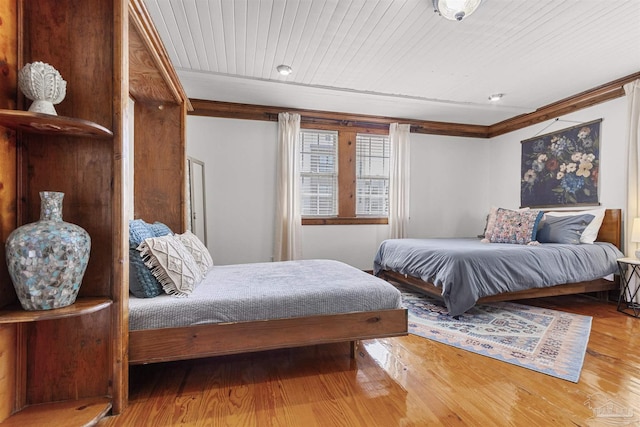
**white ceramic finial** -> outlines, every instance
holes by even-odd
[[[56,115],[56,111],[53,105],[61,102],[64,98],[66,94],[66,82],[55,68],[46,63],[40,62],[33,62],[25,65],[18,73],[18,81],[20,89],[27,98],[33,101],[28,111]]]

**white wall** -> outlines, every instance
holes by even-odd
[[[487,159],[487,141],[469,138],[458,138],[416,134],[411,134],[411,172],[409,237],[456,237],[475,236],[484,229],[484,218],[476,214],[478,205],[488,210],[488,189],[489,175],[486,167]],[[343,225],[329,226],[303,226],[303,254],[305,258],[330,258],[339,260],[363,269],[372,269],[374,256],[380,243],[388,237],[388,225]]]
[[[270,122],[187,116],[187,155],[205,162],[207,197],[207,228],[209,248],[216,264],[271,261],[274,227],[277,123]],[[411,237],[475,236],[484,229],[484,215],[477,215],[478,205],[483,211],[489,209],[488,141],[478,139],[411,134],[411,216],[409,231]],[[387,238],[388,226],[384,225],[303,226],[303,258],[337,259],[362,269],[371,269],[374,255],[381,241]]]
[[[489,179],[490,175],[489,140],[473,138],[450,137],[416,134],[411,134],[411,180],[409,237],[474,237],[484,230],[486,215],[490,207]]]
[[[600,167],[599,180],[600,204],[607,208],[624,208],[626,204],[626,167],[627,163],[626,146],[626,98],[623,97],[560,117],[558,121],[552,120],[493,138],[489,145],[490,167],[491,171],[489,180],[491,205],[502,207],[518,207],[520,203],[521,147],[520,141],[544,134],[602,118],[600,145]]]
[[[549,121],[488,140],[415,134],[411,134],[411,199],[409,237],[456,237],[475,236],[482,232],[490,205],[516,209],[520,202],[520,181],[521,141],[533,137],[542,130],[546,133],[576,125],[561,120],[585,122],[601,118],[600,203],[609,208],[623,208],[626,200],[626,99],[620,98],[563,117],[557,122]],[[224,264],[271,261],[274,227],[277,123],[270,122],[187,116],[187,154],[205,163],[206,171],[208,244],[215,263]],[[303,226],[303,257],[336,259],[362,269],[370,269],[379,243],[387,237],[388,226],[384,225]]]
[[[205,178],[208,246],[215,264],[225,264],[270,261],[272,253],[275,215],[275,180],[277,123],[262,121],[253,121],[187,116],[187,155],[205,162]]]

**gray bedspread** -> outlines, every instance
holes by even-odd
[[[617,272],[616,259],[624,256],[613,244],[603,243],[573,245],[569,244],[543,244],[536,246],[509,244],[483,243],[478,239],[392,239],[383,241],[374,259],[374,275],[384,269],[416,277],[442,288],[442,295],[451,316],[460,315],[473,306],[479,298],[506,292],[598,279]]]
[[[203,324],[289,318],[317,315],[369,311],[401,308],[401,293],[391,285],[383,280],[343,263],[329,260],[294,261],[216,266],[209,272],[189,297],[181,298],[165,295],[152,298],[129,297],[129,330],[135,330],[175,327]]]

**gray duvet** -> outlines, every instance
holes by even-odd
[[[617,272],[616,259],[625,256],[611,243],[578,244],[543,244],[536,246],[511,244],[483,243],[478,239],[391,239],[383,241],[374,259],[374,275],[384,269],[416,277],[442,288],[442,295],[450,314],[454,316],[462,314],[474,305],[479,298],[506,292],[598,279]]]
[[[296,261],[230,265],[213,267],[189,297],[179,298],[167,295],[143,299],[129,296],[129,330],[135,330],[175,327],[203,324],[289,318],[317,315],[370,311],[401,308],[401,293],[387,282],[341,262],[326,260]]]

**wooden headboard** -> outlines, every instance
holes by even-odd
[[[621,250],[622,240],[622,209],[606,209],[604,219],[598,234],[597,241],[612,243]]]

